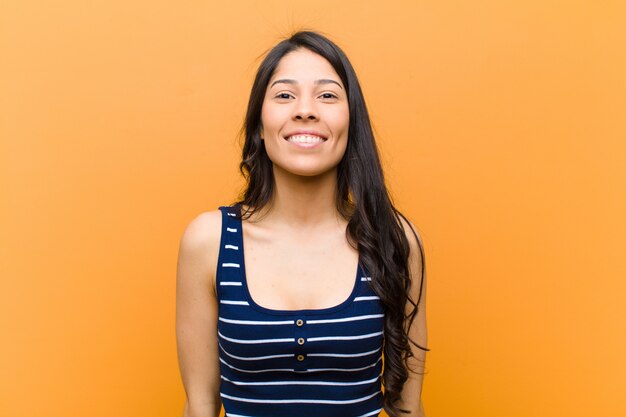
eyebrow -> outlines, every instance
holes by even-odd
[[[343,89],[340,84],[336,81],[331,79],[319,79],[313,82],[317,85],[324,84],[328,84],[333,83],[338,85],[339,87]],[[270,88],[274,86],[275,84],[279,83],[294,84],[298,84],[298,81],[293,79],[278,79],[280,80],[275,80],[270,86]]]

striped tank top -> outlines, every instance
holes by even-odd
[[[333,307],[311,310],[274,310],[257,305],[251,297],[246,283],[241,215],[241,207],[237,205],[219,207],[222,213],[222,226],[216,282],[218,305],[218,336],[221,383],[220,394],[227,417],[363,417],[378,416],[382,408],[381,378],[384,313],[379,299],[368,285],[369,277],[364,273],[359,259],[353,290],[347,300]]]

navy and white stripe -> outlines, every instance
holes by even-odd
[[[227,417],[318,417],[377,417],[382,409],[381,377],[384,312],[379,298],[369,286],[370,279],[359,263],[350,297],[339,305],[326,309],[293,311],[268,309],[256,304],[250,295],[245,276],[242,225],[239,206],[222,206],[222,232],[217,274],[218,318],[218,336],[221,379],[220,393]]]

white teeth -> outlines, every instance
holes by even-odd
[[[320,142],[324,141],[324,139],[320,137],[316,136],[306,135],[293,135],[288,138],[288,141],[292,142],[301,143],[313,143]]]

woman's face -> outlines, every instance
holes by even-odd
[[[345,88],[340,78],[327,60],[304,47],[286,54],[281,60],[268,84],[262,108],[261,121],[261,136],[264,140],[267,153],[276,168],[301,176],[315,176],[335,169],[345,152],[347,144],[349,121],[349,109]]]

